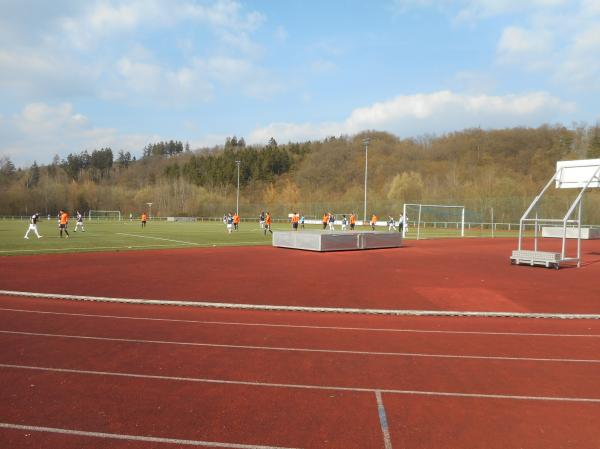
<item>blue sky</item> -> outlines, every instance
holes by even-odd
[[[0,0],[0,156],[8,156],[18,165],[49,162],[53,156],[108,146],[139,154],[146,143],[174,139],[188,141],[192,148],[222,144],[227,136],[243,136],[249,144],[265,144],[272,135],[278,142],[300,141],[373,129],[388,131],[402,137],[436,134],[472,127],[493,128],[561,123],[570,127],[576,122],[595,124],[600,118],[600,0],[389,0],[287,1],[181,0],[92,0],[18,1]]]

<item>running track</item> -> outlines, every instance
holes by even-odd
[[[99,303],[0,297],[0,448],[142,448],[200,447],[221,448],[421,448],[434,449],[511,448],[599,448],[600,432],[600,320],[539,320],[479,318],[404,317],[245,311]]]
[[[327,253],[288,250],[269,247],[242,247],[163,250],[0,257],[0,290],[5,290],[113,297],[293,306],[426,310],[441,311],[515,312],[600,314],[600,240],[583,242],[583,266],[579,268],[566,267],[559,270],[510,265],[509,258],[516,245],[515,239],[455,239],[451,240],[407,241],[405,247],[397,249]],[[560,244],[555,238],[544,246]]]

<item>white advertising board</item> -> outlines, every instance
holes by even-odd
[[[594,175],[599,175],[600,163],[600,159],[587,159],[585,160],[559,161],[558,160],[557,165],[556,188],[583,188]],[[600,187],[600,180],[598,177],[589,184],[589,188],[596,188]]]

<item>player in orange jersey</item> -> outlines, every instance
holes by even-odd
[[[67,229],[68,223],[68,219],[69,217],[67,212],[62,210],[60,210],[59,215],[59,228],[60,238],[64,237],[63,236],[63,230],[66,235],[66,238],[69,238],[69,234]]]
[[[378,218],[374,213],[371,218],[370,225],[371,225],[373,232],[375,229],[376,223],[378,219]]]
[[[327,226],[329,219],[329,213],[325,213],[323,216],[322,221],[323,226],[323,230],[325,230]]]
[[[147,216],[146,212],[143,212],[141,216],[141,222],[142,228],[145,228],[148,220],[148,214]]]
[[[272,235],[271,224],[271,217],[270,212],[266,211],[265,222],[264,232],[265,236],[268,230]]]
[[[299,230],[298,229],[298,225],[300,220],[300,216],[298,212],[294,213],[293,213],[291,218],[292,228],[295,231]]]

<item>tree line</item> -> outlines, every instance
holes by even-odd
[[[561,125],[491,130],[468,129],[439,136],[426,136],[404,139],[385,132],[368,131],[352,136],[337,136],[310,142],[279,144],[272,138],[264,145],[247,145],[243,137],[228,137],[222,146],[190,150],[189,144],[174,140],[152,143],[141,149],[139,158],[127,152],[105,148],[68,154],[62,161],[57,155],[48,165],[33,163],[29,168],[17,167],[6,157],[0,158],[0,215],[24,215],[35,209],[48,214],[59,208],[120,210],[125,213],[141,211],[146,202],[153,202],[153,213],[161,215],[219,216],[235,206],[239,162],[240,206],[242,216],[253,216],[262,209],[269,209],[275,215],[286,215],[291,210],[300,210],[307,216],[319,216],[326,210],[363,214],[365,155],[363,139],[370,136],[368,160],[368,213],[376,213],[380,216],[398,215],[404,202],[420,202],[465,205],[471,218],[483,220],[493,207],[496,220],[515,222],[542,186],[553,173],[556,160],[600,158],[600,126],[576,125],[570,129]],[[588,219],[600,224],[600,203],[596,192],[590,192],[584,209]],[[568,192],[552,192],[555,201],[548,207],[553,211],[566,205]]]

